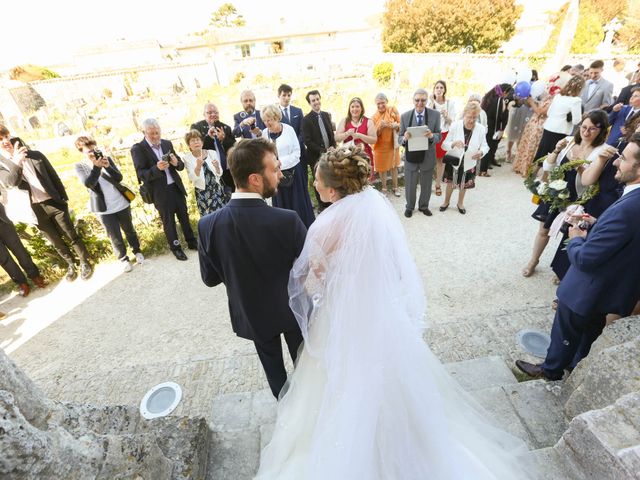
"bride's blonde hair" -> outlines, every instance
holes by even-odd
[[[330,148],[319,159],[316,169],[325,185],[334,189],[342,197],[362,191],[367,184],[370,171],[369,161],[362,146],[359,145],[354,147],[346,147]]]

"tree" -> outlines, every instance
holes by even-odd
[[[244,26],[246,23],[242,15],[238,14],[237,10],[233,4],[229,3],[224,3],[220,8],[213,13],[210,20],[210,25],[216,27],[221,27]]]
[[[580,2],[578,24],[575,36],[571,46],[571,53],[585,54],[595,53],[598,45],[604,38],[604,22],[591,0],[584,0]]]
[[[523,8],[515,5],[515,0],[478,0],[473,3],[473,14],[469,13],[470,3],[466,0],[449,0],[445,2],[438,0],[387,0],[383,17],[383,47],[385,51],[410,53],[427,52],[448,52],[457,51],[469,45],[477,52],[493,53],[515,33],[515,25]]]
[[[624,24],[619,33],[619,38],[620,42],[627,46],[627,50],[631,53],[640,53],[640,2],[632,2],[630,5],[624,20]]]
[[[628,8],[632,3],[638,3],[627,0],[589,0],[589,2],[604,23],[607,23],[615,17],[621,20]]]

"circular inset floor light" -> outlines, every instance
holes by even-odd
[[[144,419],[151,419],[163,417],[168,415],[176,408],[180,401],[182,396],[182,391],[180,386],[173,382],[165,382],[155,386],[146,393],[140,404],[140,412]]]
[[[550,336],[547,334],[539,331],[528,329],[520,330],[516,335],[516,339],[520,346],[527,352],[539,358],[545,358],[549,346],[551,341]]]

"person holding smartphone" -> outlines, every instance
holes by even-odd
[[[66,189],[52,165],[45,155],[35,150],[29,150],[17,140],[12,143],[9,130],[4,126],[0,125],[0,142],[1,152],[6,161],[0,162],[0,182],[3,187],[16,187],[29,191],[32,209],[38,222],[37,227],[54,247],[68,265],[66,277],[69,281],[74,280],[77,276],[75,259],[63,237],[69,241],[80,263],[80,277],[85,280],[91,277],[93,270],[88,252],[82,239],[77,232],[70,218]]]

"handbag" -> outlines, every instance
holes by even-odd
[[[28,190],[24,190],[17,187],[6,188],[6,194],[5,213],[10,220],[15,223],[25,223],[35,225],[38,223],[37,218],[31,206],[30,193]]]
[[[153,204],[153,193],[152,189],[149,185],[145,183],[141,183],[139,186],[139,192],[142,199],[144,203],[149,204]]]
[[[120,183],[116,184],[118,185],[115,185],[119,192],[130,202],[131,202],[135,199],[136,195],[133,191],[132,189],[125,185]]]
[[[281,170],[282,175],[283,175],[279,183],[279,186],[284,187],[289,187],[293,185],[294,178],[295,174],[295,167],[292,167],[292,168]]]
[[[445,154],[444,158],[443,156],[443,161],[445,164],[449,164],[453,166],[454,167],[458,167],[460,163],[460,158],[453,155],[447,154]]]

